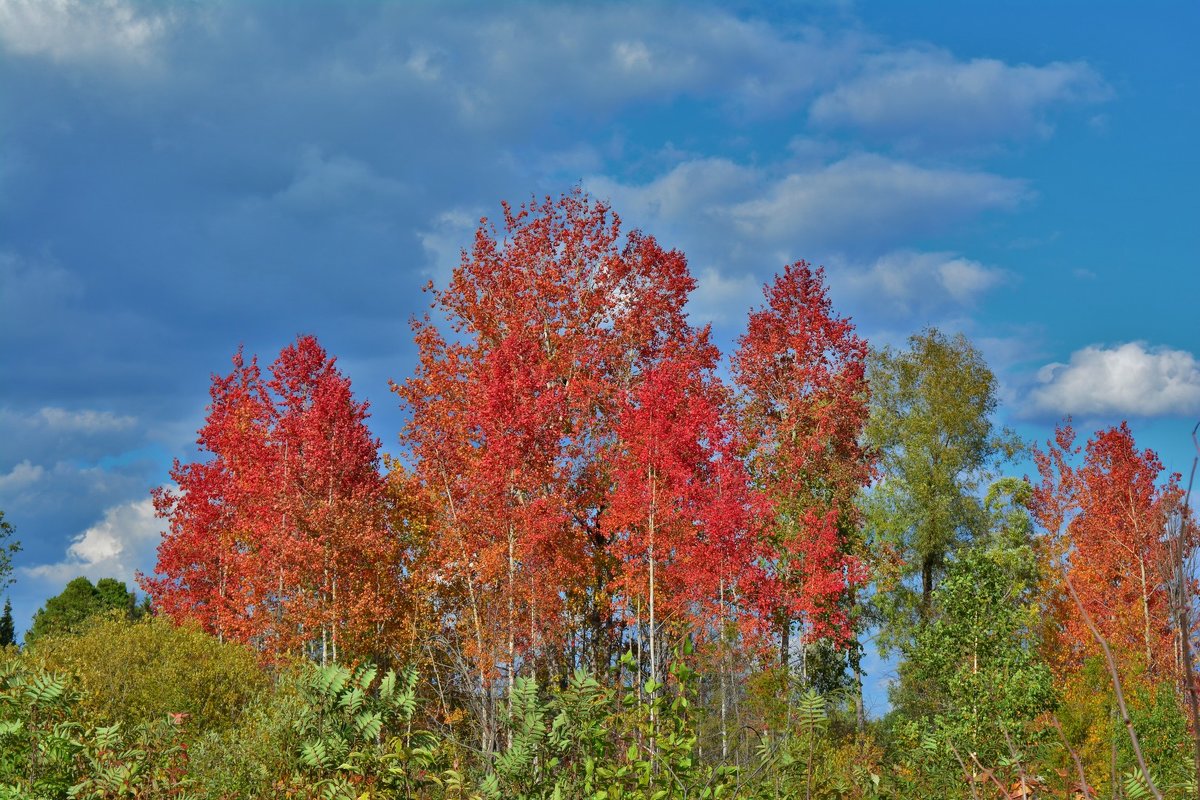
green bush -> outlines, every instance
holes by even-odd
[[[234,722],[253,697],[267,690],[271,678],[260,668],[253,652],[239,645],[220,642],[195,627],[177,626],[165,619],[149,618],[134,622],[118,617],[96,618],[81,634],[44,636],[28,648],[28,658],[47,670],[72,676],[82,695],[80,702],[83,722],[93,725],[121,724],[128,729],[167,719],[170,714],[188,714],[183,720],[189,730],[202,731],[226,727]]]

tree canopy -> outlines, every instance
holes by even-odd
[[[136,619],[144,613],[137,606],[135,593],[127,588],[125,583],[112,578],[101,578],[94,584],[86,577],[80,576],[70,581],[61,593],[48,599],[42,608],[35,612],[31,626],[25,637],[27,643],[51,634],[77,633],[83,630],[95,616],[107,614],[115,614],[126,619]]]

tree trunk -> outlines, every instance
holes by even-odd
[[[656,486],[653,470],[648,470],[650,481],[650,503],[648,519],[648,527],[649,541],[648,545],[649,567],[649,640],[650,676],[655,688],[648,699],[651,704],[650,721],[650,747],[652,768],[657,769],[656,752],[656,731],[657,719],[653,703],[658,691],[657,682],[658,670],[655,597],[655,532]]]
[[[1144,634],[1147,670],[1151,671],[1153,658],[1151,642],[1150,623],[1150,618],[1148,606],[1148,587],[1146,575],[1145,563],[1143,557],[1138,557],[1140,574],[1142,601],[1144,621]]]
[[[331,603],[332,619],[330,628],[331,630],[331,649],[332,663],[339,663],[338,643],[337,596],[337,578],[335,573],[331,580]]]
[[[790,730],[792,718],[791,687],[792,678],[791,669],[791,618],[785,612],[781,634],[781,650],[780,654],[782,687],[781,686],[782,700],[785,706],[786,720],[786,730]]]
[[[934,585],[934,563],[932,558],[926,558],[922,560],[922,606],[921,611],[923,620],[927,615],[930,607]]]
[[[853,666],[855,694],[856,730],[859,735],[864,734],[865,728],[865,709],[862,678],[863,676],[859,662],[859,658],[855,657],[855,662]]]
[[[508,614],[507,637],[508,665],[508,708],[510,719],[513,712],[513,698],[515,687],[516,668],[515,657],[515,632],[516,626],[515,603],[515,546],[513,525],[509,522],[508,529],[508,599],[507,608]],[[511,748],[512,740],[512,733],[510,725],[507,735],[507,744]]]
[[[726,643],[725,630],[726,626],[725,583],[723,577],[720,582],[720,603],[721,609],[719,639],[720,649],[719,653],[720,687],[720,729],[721,757],[723,762],[728,759],[727,714],[726,651]]]

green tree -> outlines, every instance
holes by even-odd
[[[35,613],[32,625],[26,636],[27,643],[49,634],[78,633],[83,629],[91,618],[99,614],[118,612],[130,620],[141,616],[141,610],[137,607],[135,594],[126,587],[125,583],[111,578],[100,579],[94,586],[87,577],[78,577],[69,582],[60,594],[48,599],[43,607]]]
[[[1028,723],[1055,704],[1051,671],[1039,655],[1036,629],[1038,610],[1031,587],[1007,568],[994,550],[974,547],[955,559],[933,597],[934,617],[919,632],[900,670],[901,684],[894,696],[899,714],[921,722],[921,727],[939,740],[949,756],[952,743],[965,760],[972,752],[987,768],[1008,762],[1013,752],[1026,752],[1033,739]],[[954,764],[948,756],[943,763]]]
[[[989,519],[988,532],[976,544],[987,552],[1016,581],[1023,587],[1031,588],[1037,586],[1047,566],[1046,554],[1035,545],[1034,523],[1029,507],[1034,489],[1028,481],[1014,477],[1002,477],[989,486],[984,499],[984,507]]]
[[[12,611],[11,600],[6,599],[2,615],[0,615],[0,648],[15,644],[15,629]]]
[[[0,589],[12,584],[13,580],[11,576],[12,570],[12,556],[21,550],[20,543],[14,538],[15,532],[14,526],[4,518],[4,512],[0,509]]]
[[[973,541],[990,530],[993,521],[978,493],[1001,461],[1017,452],[1020,443],[1010,431],[996,431],[990,418],[997,405],[996,380],[977,349],[961,334],[951,338],[932,328],[910,337],[908,351],[885,349],[872,353],[868,373],[872,396],[871,413],[866,432],[867,442],[879,456],[880,478],[864,501],[868,527],[885,577],[876,601],[887,623],[881,642],[886,648],[910,640],[914,621],[927,617],[931,596],[952,552],[960,543]]]

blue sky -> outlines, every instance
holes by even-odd
[[[626,221],[685,251],[700,282],[690,310],[730,343],[774,270],[799,257],[827,266],[835,306],[876,344],[898,343],[927,324],[965,333],[982,348],[1003,383],[1002,422],[1043,440],[1066,412],[1086,432],[1129,417],[1141,444],[1158,449],[1169,467],[1186,473],[1193,455],[1187,433],[1200,414],[1198,163],[1200,58],[1192,46],[1200,15],[1196,3],[821,3],[655,4],[166,3],[0,0],[0,504],[24,543],[11,593],[19,627],[74,575],[121,577],[151,568],[159,528],[147,501],[174,457],[191,457],[212,372],[225,372],[239,343],[269,360],[298,333],[315,332],[373,407],[373,427],[389,451],[403,416],[386,384],[410,374],[414,352],[406,321],[426,304],[420,285],[445,279],[481,214],[496,214],[499,202],[559,193],[577,183],[612,203]]]

